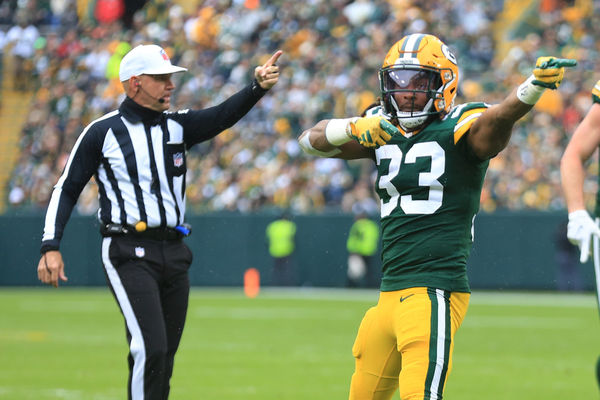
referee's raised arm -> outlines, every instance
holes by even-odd
[[[255,68],[253,81],[220,104],[200,110],[189,110],[183,113],[169,115],[170,117],[183,125],[185,133],[185,141],[188,148],[196,144],[210,139],[232,126],[247,114],[252,108],[277,82],[279,78],[279,67],[275,64],[283,52],[278,50],[261,66]]]

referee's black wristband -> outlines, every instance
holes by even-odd
[[[261,87],[256,78],[252,81],[251,85],[251,89],[254,94],[258,96],[263,96],[268,90]]]
[[[59,249],[59,247],[54,245],[50,245],[46,244],[48,245],[42,245],[40,250],[40,254],[42,254],[42,255],[49,251],[58,251]]]

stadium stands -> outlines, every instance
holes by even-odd
[[[377,70],[390,44],[409,32],[428,32],[438,35],[456,51],[461,68],[459,102],[481,100],[494,104],[527,77],[538,56],[548,54],[579,59],[579,68],[569,72],[559,91],[545,94],[532,115],[517,126],[510,146],[491,162],[482,197],[482,210],[527,209],[555,210],[564,208],[559,178],[559,159],[571,133],[590,103],[590,90],[600,77],[597,66],[599,26],[591,21],[599,2],[516,1],[428,1],[394,0],[360,1],[333,0],[252,2],[212,0],[200,2],[194,10],[170,0],[154,0],[135,14],[131,30],[126,30],[117,22],[100,25],[76,15],[68,8],[61,14],[28,12],[41,33],[34,43],[30,83],[36,89],[20,130],[18,158],[14,167],[0,159],[0,168],[13,170],[0,199],[10,211],[40,210],[46,206],[50,192],[65,163],[70,149],[86,123],[118,106],[123,93],[115,77],[115,67],[130,43],[155,42],[165,47],[177,64],[189,67],[189,73],[176,77],[175,108],[205,107],[219,102],[249,81],[253,67],[278,48],[284,49],[282,76],[277,86],[236,126],[209,143],[196,146],[188,157],[188,206],[193,213],[226,210],[247,212],[282,206],[299,213],[358,208],[375,212],[378,201],[372,190],[373,170],[371,163],[309,158],[300,151],[295,140],[304,127],[312,126],[318,119],[356,115],[378,95]],[[89,184],[76,209],[85,215],[96,210],[95,185]],[[596,163],[592,163],[587,186],[590,205],[596,185]],[[3,90],[2,102],[15,95]],[[9,43],[3,48],[8,58],[13,44]]]

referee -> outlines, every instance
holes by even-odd
[[[102,259],[109,286],[124,317],[129,348],[129,368],[128,399],[159,400],[168,398],[175,354],[183,331],[188,303],[189,287],[188,269],[192,261],[192,253],[181,238],[191,233],[191,227],[185,223],[186,150],[195,144],[211,139],[240,120],[279,79],[279,70],[275,63],[282,53],[278,51],[263,65],[255,68],[253,82],[217,106],[201,110],[184,110],[168,113],[173,88],[172,74],[187,70],[172,64],[166,52],[158,45],[140,45],[129,52],[121,61],[119,76],[127,96],[118,109],[94,121],[85,128],[73,148],[63,173],[54,188],[46,215],[38,272],[39,281],[58,287],[59,280],[67,281],[59,245],[66,224],[82,190],[93,174],[99,188],[100,208],[98,213],[103,238]]]

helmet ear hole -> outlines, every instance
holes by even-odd
[[[441,100],[439,100],[437,107],[438,110],[444,110],[445,108],[445,102],[442,98]]]

